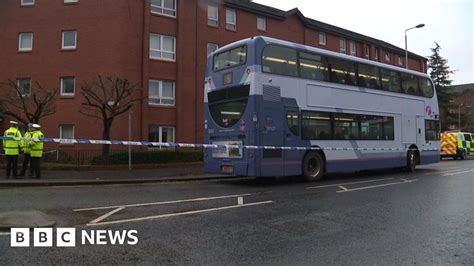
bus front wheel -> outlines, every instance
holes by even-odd
[[[323,177],[324,173],[325,165],[323,156],[318,152],[310,151],[312,152],[308,152],[304,158],[303,163],[303,174],[304,178],[308,181],[315,181],[319,180]]]
[[[414,172],[416,168],[417,160],[417,153],[415,151],[411,150],[407,153],[407,166],[406,168],[408,172]]]

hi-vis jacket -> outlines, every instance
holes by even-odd
[[[35,139],[39,139],[30,141],[29,145],[30,149],[30,156],[33,157],[42,157],[43,153],[43,142],[38,140],[44,138],[44,134],[39,130],[35,130],[37,131],[32,132],[31,138]]]
[[[5,155],[18,155],[20,150],[20,140],[3,140],[3,148],[5,152]],[[21,138],[22,138],[21,132],[16,128],[15,127],[11,127],[5,131],[4,136],[4,137]]]
[[[30,152],[29,141],[27,140],[22,140],[20,144],[22,149],[25,154],[30,154]],[[31,138],[32,134],[32,132],[26,131],[24,135],[24,138]]]

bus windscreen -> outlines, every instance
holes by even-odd
[[[229,68],[244,64],[245,64],[247,55],[247,47],[245,46],[241,46],[236,48],[216,54],[214,57],[214,71],[218,71]]]

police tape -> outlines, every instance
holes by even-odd
[[[158,142],[136,141],[103,140],[70,139],[52,138],[40,138],[42,139],[26,138],[0,137],[0,140],[18,140],[16,141],[24,140],[48,143],[69,144],[107,145],[138,146],[156,147],[175,148],[225,149],[238,149],[261,150],[301,150],[299,151],[308,150],[333,151],[407,151],[411,150],[426,151],[440,151],[440,148],[424,148],[420,149],[400,148],[349,148],[337,147],[339,148],[331,147],[315,147],[311,146],[305,147],[279,146],[266,146],[268,145],[260,146],[252,145],[230,144],[200,144],[180,143]]]

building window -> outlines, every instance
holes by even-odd
[[[77,3],[80,1],[78,0],[64,0],[64,3],[67,4],[73,3]]]
[[[345,39],[341,39],[339,40],[340,48],[340,53],[344,53],[345,55],[346,51],[346,41]]]
[[[61,94],[63,96],[73,96],[75,93],[75,78],[73,77],[62,77],[61,80],[60,84]]]
[[[169,143],[174,143],[175,141],[175,128],[171,126],[167,126],[151,125],[149,128],[149,140],[150,142]]]
[[[365,45],[365,58],[370,59],[370,47],[369,45]]]
[[[32,51],[33,43],[33,33],[20,33],[19,36],[19,51]]]
[[[350,41],[350,55],[355,56],[356,56],[356,43],[354,41]]]
[[[403,66],[403,63],[402,56],[399,55],[398,58],[398,64],[401,66]]]
[[[387,62],[391,62],[391,55],[389,51],[387,49],[385,52],[385,59]]]
[[[176,15],[176,0],[151,0],[151,12],[156,14],[160,14],[175,17]]]
[[[17,86],[18,94],[20,94],[24,97],[30,95],[31,91],[31,79],[29,78],[21,78],[17,79]]]
[[[62,49],[76,49],[77,41],[77,32],[75,31],[63,31],[62,34]]]
[[[209,26],[218,27],[219,22],[218,19],[218,6],[216,5],[208,5],[208,24]]]
[[[60,125],[59,128],[59,135],[60,139],[74,139],[74,125]]]
[[[151,33],[153,34],[150,34],[150,58],[155,59],[161,59],[175,61],[176,57],[175,51],[176,45],[175,37],[156,34]]]
[[[218,49],[218,45],[214,43],[208,43],[207,46],[207,55],[209,55]]]
[[[236,26],[236,13],[235,9],[226,8],[226,29],[234,31],[237,29]]]
[[[21,6],[31,6],[35,4],[35,1],[33,0],[21,0]]]
[[[375,61],[379,61],[379,48],[375,48],[375,52],[374,59]]]
[[[266,31],[266,18],[261,16],[258,16],[257,19],[257,29],[261,31]]]
[[[175,102],[175,82],[170,81],[154,80],[149,80],[149,105],[159,105],[174,106]]]
[[[322,45],[326,45],[326,33],[324,32],[319,32],[319,44]]]

